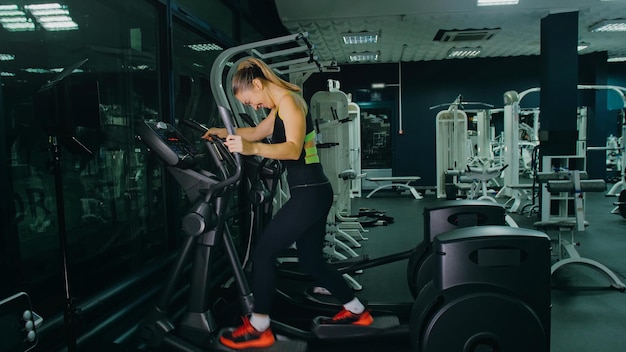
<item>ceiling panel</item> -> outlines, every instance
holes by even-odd
[[[453,47],[468,46],[479,46],[483,49],[479,57],[499,57],[533,55],[540,55],[540,20],[552,13],[579,11],[579,40],[591,44],[585,52],[606,51],[611,55],[626,55],[626,32],[616,33],[590,33],[588,27],[602,20],[626,18],[626,0],[605,1],[595,0],[521,0],[519,5],[481,7],[475,6],[475,0],[439,0],[435,1],[417,0],[359,0],[355,1],[341,0],[275,0],[277,11],[283,24],[291,33],[308,32],[320,61],[336,61],[341,64],[348,63],[348,55],[353,52],[380,51],[379,62],[446,60],[448,51]],[[433,40],[439,30],[483,29],[484,28],[500,28],[501,30],[489,40],[460,43],[441,42]],[[380,31],[379,43],[373,44],[345,45],[341,39],[342,32]]]

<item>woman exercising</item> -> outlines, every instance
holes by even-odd
[[[333,317],[323,320],[321,324],[345,324],[370,325],[373,321],[371,314],[357,298],[339,273],[327,264],[323,257],[323,246],[327,218],[333,199],[332,187],[321,166],[315,143],[315,132],[306,102],[300,94],[300,88],[280,78],[260,59],[248,58],[238,66],[232,81],[233,94],[240,102],[257,110],[261,108],[269,109],[269,114],[255,127],[236,128],[236,135],[231,135],[223,128],[210,128],[203,138],[213,135],[223,138],[230,151],[246,155],[255,155],[270,159],[281,160],[286,169],[291,198],[277,212],[257,240],[253,255],[253,266],[251,287],[254,297],[254,309],[250,317],[243,317],[243,325],[220,337],[220,342],[229,348],[238,349],[267,347],[273,344],[275,339],[270,327],[270,310],[275,288],[275,262],[278,255],[295,242],[297,247],[299,262],[303,269],[328,290],[343,304],[343,309]],[[258,142],[271,135],[273,144]]]

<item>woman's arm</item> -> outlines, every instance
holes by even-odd
[[[259,141],[269,136],[273,133],[273,127],[274,115],[270,113],[270,115],[261,121],[257,126],[253,127],[246,127],[236,128],[236,135],[240,136],[244,139],[248,141]],[[223,139],[227,138],[228,132],[225,128],[220,128],[212,127],[204,134],[202,138],[208,139],[210,135],[215,135]]]
[[[275,144],[270,144],[255,142],[251,142],[237,131],[237,136],[227,136],[226,144],[231,152],[238,152],[245,155],[256,155],[271,159],[282,160],[295,160],[300,157],[302,150],[305,136],[306,122],[304,112],[302,107],[296,100],[295,96],[290,95],[287,99],[282,100],[279,108],[281,117],[285,127],[286,142]],[[262,127],[261,125],[273,115],[274,120],[277,114],[270,114],[267,119],[261,122],[257,128]],[[272,131],[273,129],[273,119],[272,121]]]

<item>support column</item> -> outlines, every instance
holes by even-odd
[[[564,12],[566,13],[551,14],[541,19],[541,68],[540,117],[541,121],[539,135],[541,146],[541,155],[575,155],[578,131],[576,118],[577,114],[578,55],[577,51],[578,33],[578,12]]]

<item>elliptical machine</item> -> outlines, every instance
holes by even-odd
[[[242,159],[240,155],[230,153],[219,138],[215,137],[206,142],[207,151],[221,176],[199,168],[198,163],[205,158],[205,154],[200,152],[179,132],[171,125],[164,122],[146,121],[137,127],[138,136],[163,163],[183,189],[192,206],[182,222],[185,238],[180,248],[178,256],[155,305],[139,328],[140,338],[151,348],[182,351],[204,351],[208,349],[220,351],[232,351],[218,342],[220,329],[210,309],[208,293],[211,276],[211,259],[217,246],[223,246],[237,289],[237,294],[243,314],[251,313],[253,305],[253,298],[244,275],[226,220],[229,200],[242,175]],[[167,309],[174,296],[174,291],[191,256],[192,258],[191,279],[186,310],[176,327]],[[280,339],[268,351],[288,350],[296,352],[306,350],[306,343],[294,340]],[[229,133],[235,133],[230,111],[219,105],[220,115]],[[191,120],[180,121],[195,129],[205,132],[205,127]]]
[[[503,226],[482,226],[456,229],[437,236],[433,243],[432,279],[420,292],[412,308],[411,325],[411,342],[415,351],[422,352],[456,351],[463,352],[496,351],[550,351],[550,267],[551,247],[550,238],[544,233],[533,230]]]

